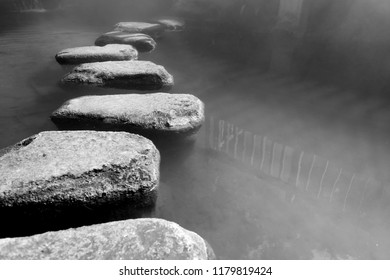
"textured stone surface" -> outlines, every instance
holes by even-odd
[[[111,87],[127,89],[155,90],[162,89],[169,89],[173,84],[173,77],[168,73],[164,67],[147,61],[109,61],[105,62],[99,62],[82,64],[76,67],[61,80],[65,84],[81,84],[106,87]]]
[[[63,125],[73,126],[78,129],[83,129],[100,127],[104,126],[115,130],[120,129],[131,132],[143,134],[148,134],[159,133],[169,135],[186,135],[195,133],[201,126],[204,121],[204,104],[196,97],[189,94],[152,93],[154,94],[132,94],[97,96],[86,96],[73,99],[68,101],[53,113],[51,117],[54,123],[61,129]]]
[[[109,44],[124,44],[131,45],[135,48],[140,52],[150,52],[154,50],[156,46],[156,43],[153,38],[146,34],[138,33],[131,33],[119,31],[111,31],[103,34],[95,40],[95,45],[99,46],[103,46]]]
[[[66,131],[49,131],[34,135],[0,152],[0,210],[27,207],[43,209],[52,207],[61,208],[84,206],[97,206],[125,199],[137,206],[149,206],[155,202],[159,179],[159,169],[160,155],[152,142],[144,137],[124,132]]]
[[[120,31],[130,33],[140,33],[147,34],[153,37],[159,37],[164,31],[165,29],[166,28],[158,23],[135,22],[120,22],[115,25],[115,31]]]
[[[158,19],[154,22],[161,24],[164,27],[166,31],[180,31],[184,30],[185,24],[183,20],[172,18],[160,18],[162,19]]]
[[[151,260],[177,259],[182,260],[207,259],[214,259],[215,255],[205,240],[195,233],[184,229],[177,224],[160,219],[135,219],[95,225],[41,234],[27,237],[0,239],[0,259],[87,259],[92,260],[96,259]]]
[[[116,44],[110,44],[102,47],[98,46],[88,46],[72,48],[65,49],[59,52],[55,57],[58,63],[63,64],[77,64],[94,62],[111,61],[134,60],[138,59],[138,52],[135,48],[130,45]]]

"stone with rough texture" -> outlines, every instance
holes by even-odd
[[[187,94],[152,93],[154,94],[130,94],[98,96],[86,96],[73,99],[68,101],[64,104],[51,115],[51,119],[60,129],[65,128],[73,127],[77,129],[95,129],[98,127],[104,127],[115,130],[123,130],[144,135],[153,134],[176,135],[189,135],[194,133],[200,128],[204,121],[204,104],[195,96]]]
[[[0,211],[20,208],[63,209],[81,206],[98,206],[113,202],[126,200],[131,204],[142,207],[153,205],[156,199],[159,180],[159,170],[160,156],[158,151],[151,141],[141,136],[124,132],[68,131],[47,131],[32,136],[0,152]]]
[[[88,46],[72,48],[65,49],[57,53],[55,57],[58,63],[63,64],[77,64],[94,62],[111,61],[134,60],[138,59],[138,52],[135,48],[130,45],[116,44],[109,44],[103,47],[97,46]]]
[[[101,35],[101,36],[96,39],[95,44],[97,46],[104,46],[108,44],[124,44],[131,45],[135,48],[140,52],[149,52],[153,51],[156,47],[156,43],[153,38],[146,34],[138,33],[131,33],[119,31],[112,31]]]
[[[181,227],[175,223],[160,219],[134,219],[107,223],[53,232],[49,232],[28,237],[10,238],[0,239],[0,259],[31,259],[68,260],[72,259],[81,260],[154,260],[199,260],[216,259],[213,251],[206,241],[197,234]]]
[[[115,31],[127,32],[128,33],[141,33],[149,35],[153,37],[159,37],[164,31],[165,29],[166,28],[158,23],[135,22],[120,22],[115,25]]]
[[[80,84],[104,87],[110,87],[126,89],[154,90],[165,89],[169,89],[174,85],[173,77],[168,73],[164,67],[148,61],[110,61],[106,62],[99,62],[82,64],[76,67],[62,79],[62,84]]]
[[[164,27],[166,31],[183,31],[185,26],[185,24],[183,20],[172,18],[163,18],[155,21],[155,22],[160,24]]]

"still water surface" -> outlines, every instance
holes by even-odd
[[[233,58],[216,57],[207,49],[198,47],[191,38],[192,30],[190,26],[185,33],[169,34],[158,42],[158,47],[153,53],[140,55],[140,59],[149,60],[162,65],[175,77],[175,86],[171,92],[195,94],[206,104],[207,122],[192,145],[181,147],[165,147],[162,153],[160,193],[155,210],[141,215],[158,217],[177,222],[182,226],[198,233],[209,241],[219,259],[367,259],[390,258],[388,190],[389,144],[388,138],[389,102],[382,96],[368,97],[364,94],[306,80],[300,80],[260,70],[249,54],[246,61],[237,61]],[[2,19],[0,34],[0,149],[41,131],[56,130],[48,116],[68,99],[87,94],[115,94],[129,91],[106,89],[63,89],[58,86],[58,81],[70,68],[57,65],[53,56],[63,48],[91,45],[99,34],[111,30],[109,25],[85,24],[63,14],[41,13]],[[127,218],[123,213],[117,219]]]

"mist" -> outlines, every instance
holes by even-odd
[[[156,51],[140,54],[139,60],[148,60],[162,65],[174,76],[175,84],[171,92],[194,94],[206,104],[206,121],[193,143],[176,146],[166,142],[162,149],[160,192],[156,207],[139,215],[143,217],[157,217],[174,221],[204,236],[221,259],[389,259],[390,245],[387,239],[390,229],[388,220],[390,148],[388,139],[390,135],[390,42],[390,2],[385,0],[96,0],[1,0],[0,6],[0,148],[4,148],[41,131],[56,129],[49,119],[50,114],[66,100],[84,95],[130,93],[124,90],[106,89],[64,89],[58,86],[58,80],[70,70],[55,63],[54,55],[63,48],[92,45],[98,36],[113,29],[115,24],[122,21],[149,21],[164,17],[177,18],[185,22],[185,31],[168,33],[157,39]],[[124,210],[113,209],[109,219],[134,218]]]

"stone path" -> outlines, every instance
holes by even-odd
[[[95,46],[89,46],[73,48],[65,49],[59,52],[55,57],[58,63],[63,64],[76,64],[96,62],[111,61],[134,60],[138,59],[138,51],[134,47],[130,45],[116,44],[109,44],[103,47]]]
[[[153,38],[146,34],[140,33],[130,33],[119,31],[112,31],[103,34],[95,40],[95,46],[103,46],[109,44],[126,44],[131,45],[135,48],[140,52],[149,52],[153,51],[156,47],[156,43]]]
[[[70,131],[49,131],[40,133],[24,140],[9,148],[0,158],[0,208],[37,207],[41,208],[48,207],[64,208],[82,205],[89,207],[126,199],[135,205],[142,206],[153,205],[156,198],[159,180],[159,170],[160,156],[158,151],[151,141],[141,136],[122,132]]]
[[[67,260],[71,259],[82,260],[110,259],[115,260],[163,260],[167,259],[172,260],[176,259],[183,260],[201,260],[214,259],[215,255],[205,240],[195,233],[184,229],[175,223],[159,219],[137,219],[113,222],[54,232],[49,232],[28,237],[0,239],[0,259],[46,259]]]
[[[115,31],[120,31],[130,33],[143,33],[149,35],[153,37],[158,37],[162,35],[162,34],[165,30],[165,26],[162,25],[158,23],[135,22],[120,22],[115,25]]]
[[[153,20],[149,22],[120,22],[115,25],[114,30],[123,32],[128,33],[141,33],[149,35],[154,38],[158,38],[163,36],[165,32],[170,32],[174,31],[176,32],[184,30],[185,23],[181,20],[176,18],[158,18],[160,19]]]
[[[158,134],[160,136],[186,136],[196,133],[204,122],[204,104],[196,97],[189,94],[154,93],[152,94],[130,94],[98,96],[86,96],[69,100],[51,115],[52,120],[60,130],[68,128],[81,129],[118,130],[122,130],[147,136]]]
[[[174,82],[172,75],[168,73],[164,67],[148,61],[107,61],[105,62],[86,63],[75,67],[72,71],[63,77],[62,82],[64,84],[77,84],[94,86],[119,88],[128,89],[153,90],[169,89],[173,86]]]
[[[94,211],[95,206],[113,205],[117,202],[125,201],[135,207],[149,207],[155,204],[159,182],[160,154],[151,140],[139,135],[124,132],[136,128],[137,133],[170,135],[174,137],[194,134],[204,122],[204,104],[192,94],[155,93],[81,97],[69,101],[52,114],[52,119],[60,127],[65,120],[73,123],[69,131],[50,131],[42,132],[0,151],[0,213],[27,213],[31,219],[45,219],[45,215],[55,215],[56,212],[81,207]],[[205,240],[196,234],[186,230],[174,223],[157,219],[136,219],[45,233],[28,237],[0,239],[0,259],[214,259],[215,255]],[[183,29],[183,22],[166,19],[160,22],[148,23],[130,22],[116,24],[116,31],[105,33],[95,41],[95,45],[66,49],[56,54],[56,60],[61,64],[79,64],[61,80],[63,84],[100,86],[105,87],[148,90],[170,89],[174,84],[172,76],[161,66],[148,61],[137,61],[138,52],[151,52],[157,44],[148,34],[159,36],[165,31],[178,31]],[[93,130],[74,131],[74,122],[87,129],[90,122],[94,123]],[[108,129],[99,128],[96,123],[108,125]],[[118,132],[94,130],[124,130]]]
[[[166,31],[170,31],[170,32],[174,31],[175,32],[179,31],[183,31],[185,27],[185,24],[183,20],[172,18],[163,18],[161,19],[157,19],[155,22],[160,24],[164,26],[165,30]]]

